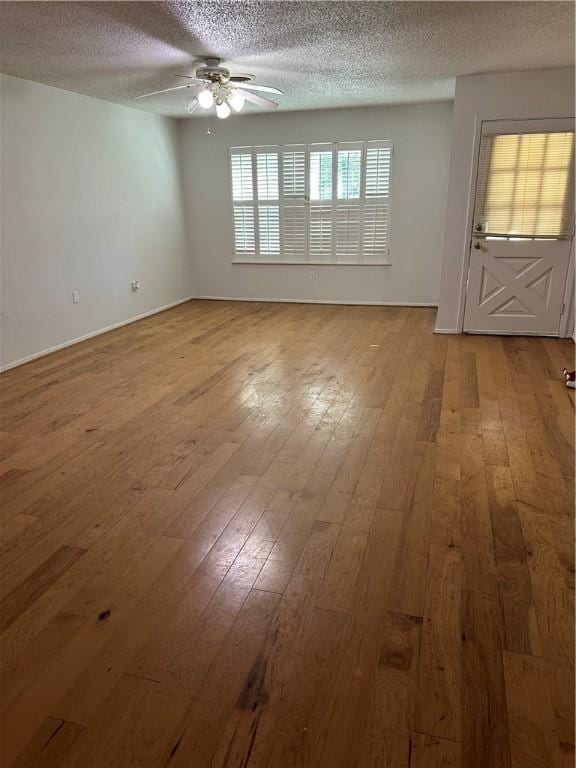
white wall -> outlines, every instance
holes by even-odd
[[[457,77],[452,128],[452,143],[440,299],[437,321],[437,331],[456,333],[462,330],[465,282],[467,272],[476,169],[476,156],[482,121],[505,119],[527,119],[557,117],[570,117],[574,115],[574,73],[572,69],[553,70]]]
[[[0,82],[2,170],[1,174],[2,360],[4,366],[190,296],[193,292],[182,205],[176,121],[3,75]],[[130,282],[136,278],[142,283],[140,293],[131,293]],[[80,304],[72,304],[72,290],[79,290]]]
[[[206,136],[206,119],[198,118],[181,122],[182,159],[185,180],[186,204],[195,282],[199,296],[296,300],[415,303],[438,303],[450,139],[451,102],[424,105],[330,110],[268,114],[235,115],[224,121],[211,119],[212,135]],[[233,238],[228,159],[228,146],[317,142],[356,139],[390,139],[394,140],[390,258],[393,266],[232,265]],[[316,280],[311,279],[310,270],[316,272]]]

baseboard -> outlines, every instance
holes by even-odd
[[[458,335],[462,333],[456,329],[447,329],[435,328],[434,333],[439,334],[454,334]],[[522,334],[517,334],[513,333],[507,334],[503,332],[479,331],[477,332],[472,332],[478,335],[524,335]],[[530,334],[536,337],[549,338],[556,338],[553,336],[541,336],[538,334]],[[571,335],[566,338],[571,338],[576,344],[576,334]]]
[[[418,302],[363,301],[347,300],[325,300],[303,299],[258,298],[217,296],[199,295],[194,298],[201,300],[230,301],[246,302],[279,303],[314,304],[334,305],[357,306],[382,306],[415,307],[437,307],[438,303]]]
[[[98,330],[51,347],[0,367],[0,373],[20,366],[55,352],[109,332],[126,325],[133,323],[195,299],[203,300],[274,303],[319,304],[331,305],[360,306],[437,307],[437,303],[419,302],[379,302],[343,300],[280,299],[276,298],[248,298],[217,296],[190,296],[108,326]],[[456,333],[456,331],[440,331],[435,332]]]
[[[439,334],[443,334],[458,335],[461,333],[458,329],[454,329],[440,328],[436,327],[438,328],[435,328],[434,333]]]
[[[0,372],[4,372],[55,352],[82,342],[124,326],[138,321],[167,310],[196,298],[193,295],[185,298],[119,322],[82,336],[62,343],[54,346],[47,349],[0,367]]]

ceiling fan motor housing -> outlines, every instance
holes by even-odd
[[[205,79],[214,82],[224,82],[228,80],[230,76],[230,72],[227,68],[219,66],[219,59],[206,59],[204,65],[196,69],[196,76],[200,79]]]
[[[197,78],[209,80],[215,82],[224,81],[229,78],[229,71],[222,67],[201,67],[196,70],[196,74]]]
[[[205,59],[204,65],[196,69],[196,77],[200,79],[204,79],[214,83],[225,83],[229,81],[240,82],[247,82],[252,79],[252,75],[237,75],[231,74],[227,68],[220,66],[220,60],[215,58]]]

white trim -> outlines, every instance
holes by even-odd
[[[468,276],[471,254],[471,248],[478,170],[480,145],[482,129],[482,121],[477,113],[474,117],[473,150],[472,154],[469,179],[465,231],[465,238],[464,255],[460,277],[460,285],[457,314],[458,334],[464,333],[464,321]]]
[[[153,315],[167,310],[196,298],[195,296],[190,296],[122,321],[118,322],[95,331],[46,349],[0,367],[0,372],[4,372],[65,348],[69,347],[124,326],[146,318]]]
[[[514,331],[501,331],[476,329],[472,330],[467,330],[463,332],[463,335],[479,335],[502,336],[509,336],[541,338],[554,338],[556,339],[561,338],[558,334],[550,333],[546,334],[538,332],[532,332],[524,331],[520,332]]]
[[[232,260],[231,263],[234,266],[242,265],[255,266],[264,265],[287,266],[303,266],[346,267],[380,267],[384,266],[388,267],[392,266],[392,262],[375,262],[371,263],[357,262],[348,262],[304,261],[244,261]]]
[[[456,328],[437,328],[437,326],[434,330],[435,335],[436,334],[444,334],[457,335],[461,335],[461,331],[460,331]]]
[[[313,304],[336,305],[359,306],[387,306],[410,307],[431,307],[436,308],[439,304],[430,302],[386,301],[368,301],[346,300],[325,300],[303,299],[267,298],[257,298],[222,296],[210,296],[204,295],[195,297],[196,299],[201,300],[232,301],[245,302]]]
[[[483,121],[482,131],[483,135],[496,135],[503,134],[565,132],[573,132],[575,128],[574,117],[558,118],[552,118],[531,118],[516,120],[489,120]]]
[[[575,308],[574,306],[576,298],[574,288],[575,268],[574,237],[572,237],[567,274],[563,298],[564,313],[560,315],[559,336],[564,338],[571,336],[569,323],[573,322]]]

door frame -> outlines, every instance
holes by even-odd
[[[573,337],[574,333],[574,314],[575,308],[574,304],[575,298],[575,265],[574,234],[571,243],[566,282],[563,298],[564,311],[560,318],[559,337],[562,338]]]
[[[460,291],[458,309],[457,334],[463,334],[464,318],[472,243],[474,215],[481,139],[485,124],[488,129],[502,126],[504,133],[508,128],[511,132],[514,126],[519,126],[527,132],[529,128],[556,127],[568,130],[575,131],[575,118],[571,116],[557,116],[551,117],[541,116],[532,118],[482,119],[477,113],[474,118],[474,126],[472,156],[472,170],[468,192],[467,209],[465,227],[465,249],[460,278]],[[575,252],[573,235],[571,245],[567,276],[563,299],[566,310],[560,319],[559,338],[571,338],[576,334],[576,330],[570,322],[570,312],[576,308],[575,275]]]

